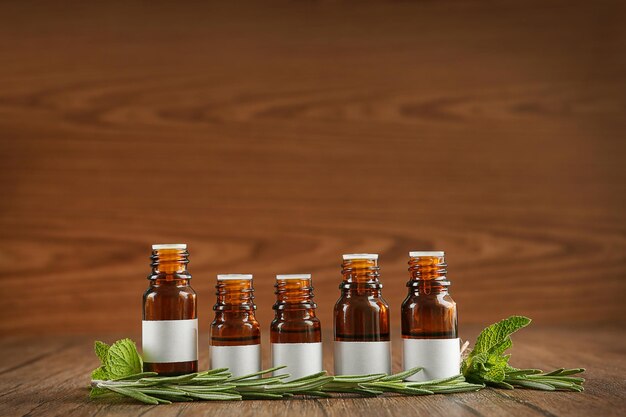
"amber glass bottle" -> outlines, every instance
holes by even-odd
[[[229,368],[234,377],[261,371],[261,363],[260,327],[255,317],[256,306],[253,301],[254,297],[252,275],[242,274],[225,274],[217,276],[217,282],[216,289],[217,301],[214,306],[215,318],[211,324],[210,333],[210,369]]]
[[[335,374],[342,375],[378,373],[391,373],[391,357],[389,307],[382,297],[382,285],[379,280],[378,254],[348,254],[343,256],[342,272],[343,280],[339,287],[341,291],[341,295],[334,308],[335,321],[334,326],[334,362]]]
[[[275,292],[277,299],[273,307],[275,311],[275,317],[271,324],[270,329],[272,367],[284,365],[288,367],[276,373],[290,373],[288,380],[295,379],[322,371],[322,353],[321,330],[320,322],[315,313],[316,305],[313,301],[313,289],[310,274],[276,275]]]
[[[144,361],[144,371],[157,372],[162,375],[175,375],[198,372],[198,327],[196,294],[190,285],[191,276],[187,270],[188,254],[186,244],[162,244],[152,246],[152,273],[148,276],[149,286],[143,297],[142,346]]]
[[[409,379],[416,381],[422,381],[449,377],[459,373],[460,365],[460,342],[458,336],[456,304],[448,293],[447,265],[445,261],[444,252],[410,252],[409,269],[408,294],[402,305],[401,314],[401,322],[403,342],[403,366],[405,370],[417,366],[423,366],[423,370]]]

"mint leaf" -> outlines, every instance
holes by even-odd
[[[550,391],[561,390],[579,392],[583,390],[583,378],[567,376],[582,372],[585,369],[579,368],[566,370],[562,368],[548,373],[535,369],[517,369],[508,364],[511,355],[504,355],[505,351],[512,347],[511,334],[526,326],[532,321],[528,318],[523,316],[513,316],[491,325],[484,329],[477,338],[475,346],[468,356],[461,364],[461,372],[467,381],[478,384],[485,384],[500,388],[513,389],[517,387]]]
[[[512,368],[508,365],[509,355],[504,355],[505,351],[512,347],[512,341],[510,335],[520,329],[528,325],[532,321],[528,318],[523,316],[513,316],[493,324],[484,329],[477,338],[475,346],[469,355],[463,362],[461,367],[461,371],[468,381],[479,383],[489,383],[500,386],[505,383],[506,373]]]
[[[105,368],[101,366],[92,371],[91,378],[93,380],[109,380],[110,378],[108,373]]]
[[[106,343],[99,341],[95,341],[94,346],[94,350],[101,363],[101,366],[92,371],[91,378],[93,380],[107,380],[111,379],[106,366],[107,359],[107,355],[110,347]]]
[[[129,339],[122,339],[111,345],[107,352],[105,367],[109,377],[112,379],[121,378],[142,372],[142,368],[143,366],[141,358],[137,351],[135,343]]]
[[[89,395],[91,399],[98,397],[109,394],[112,392],[108,390],[102,388],[92,387]]]
[[[94,345],[94,349],[97,356],[100,360],[103,366],[106,362],[107,353],[110,347],[106,343],[99,341],[95,341]]]
[[[531,322],[530,318],[522,316],[512,316],[508,318],[493,324],[483,330],[477,338],[472,354],[475,353],[490,352],[495,347],[507,341],[510,335],[520,329],[526,326]],[[507,348],[511,346],[510,342]]]

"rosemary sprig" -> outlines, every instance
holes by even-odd
[[[516,386],[526,388],[549,391],[561,390],[566,391],[582,392],[584,389],[583,385],[585,378],[571,376],[584,372],[584,368],[565,369],[561,368],[547,373],[537,369],[522,369],[510,368],[505,371],[505,378],[500,384],[500,388],[512,389]]]
[[[279,399],[300,395],[327,397],[337,394],[349,394],[363,396],[376,396],[388,393],[407,395],[427,395],[457,392],[475,391],[481,389],[484,385],[467,383],[462,375],[440,380],[424,382],[403,382],[408,377],[422,370],[418,368],[392,375],[380,374],[349,376],[328,376],[325,371],[287,382],[288,374],[264,377],[267,374],[283,368],[277,367],[241,377],[233,377],[225,368],[173,377],[160,377],[153,373],[141,373],[115,380],[92,380],[92,398],[113,393],[131,398],[149,404],[168,404],[172,402],[208,400]]]

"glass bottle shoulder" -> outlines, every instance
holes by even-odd
[[[145,301],[154,300],[161,298],[175,297],[181,299],[196,299],[196,291],[188,284],[182,284],[174,280],[172,281],[152,282],[145,291],[143,297]]]
[[[347,295],[343,294],[336,303],[334,308],[335,312],[344,312],[364,310],[375,311],[382,313],[388,312],[389,306],[385,299],[381,296],[376,296],[364,294],[365,295]]]
[[[443,309],[456,309],[456,303],[449,293],[441,293],[421,294],[410,292],[404,300],[401,306],[402,310],[414,308],[420,306],[436,306]]]

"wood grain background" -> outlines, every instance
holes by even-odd
[[[332,307],[338,296],[340,254],[361,251],[380,252],[385,296],[392,308],[392,331],[399,333],[399,307],[405,293],[407,251],[437,249],[447,250],[452,294],[459,304],[461,329],[464,323],[484,324],[518,312],[543,323],[626,323],[622,310],[626,287],[626,9],[622,1],[529,1],[499,2],[272,2],[220,4],[158,2],[48,3],[4,2],[0,5],[0,333],[138,332],[151,243],[188,242],[194,287],[199,294],[201,330],[208,331],[216,273],[255,273],[259,317],[265,330],[272,316],[274,274],[312,272],[323,326],[330,330]]]

